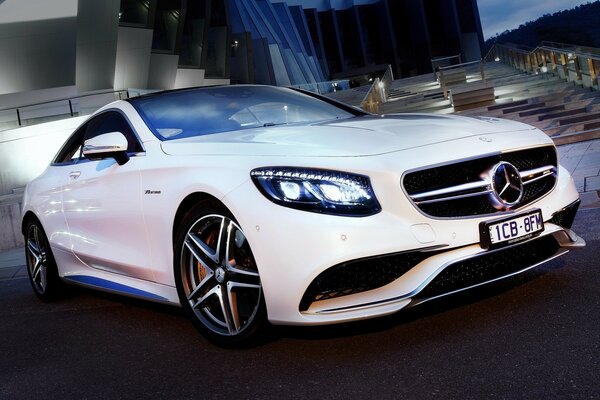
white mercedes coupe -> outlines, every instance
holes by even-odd
[[[407,307],[526,271],[586,243],[570,229],[579,205],[579,197],[569,173],[557,163],[557,152],[549,136],[530,126],[500,119],[417,114],[373,115],[308,92],[268,86],[245,85],[174,90],[115,102],[97,111],[73,133],[45,171],[28,185],[24,197],[22,230],[25,239],[28,270],[34,292],[43,302],[57,298],[64,282],[183,307],[201,333],[218,345],[233,346],[252,342],[269,323],[295,325],[331,324],[386,315]]]

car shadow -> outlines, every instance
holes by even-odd
[[[272,325],[255,341],[242,347],[235,347],[239,350],[261,347],[287,340],[296,340],[315,341],[331,339],[340,339],[386,332],[403,327],[407,327],[416,322],[423,321],[433,317],[440,317],[450,311],[473,306],[498,296],[505,296],[510,292],[529,284],[556,269],[561,269],[564,265],[563,259],[557,259],[541,266],[520,274],[478,287],[429,301],[410,308],[401,310],[391,315],[353,322],[320,326],[278,326]],[[128,307],[132,307],[183,319],[182,323],[188,322],[193,327],[182,308],[172,305],[150,302],[146,300],[128,297],[113,293],[103,292],[81,286],[70,286],[63,296],[64,300],[71,301],[80,296],[87,296]],[[512,306],[521,307],[528,303],[527,297],[516,296],[511,298]],[[487,314],[479,318],[488,318]],[[486,321],[480,321],[482,325]]]

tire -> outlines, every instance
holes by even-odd
[[[177,288],[181,305],[192,320],[194,325],[208,340],[222,347],[242,347],[257,343],[267,325],[266,308],[258,269],[248,242],[241,228],[227,209],[213,200],[199,203],[186,213],[176,233],[174,244],[174,271]]]
[[[49,243],[46,235],[40,223],[35,219],[30,219],[27,224],[24,237],[25,245],[25,251],[29,280],[33,290],[37,297],[44,302],[49,302],[58,298],[64,286],[59,276],[57,266]]]

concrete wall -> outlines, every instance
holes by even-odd
[[[84,116],[0,132],[0,250],[9,249],[23,245],[20,229],[20,225],[22,202],[22,188],[31,180],[43,172],[64,142],[86,117]]]
[[[113,88],[114,83],[118,34],[118,18],[120,7],[120,0],[78,0],[76,47],[76,84],[80,92]]]
[[[170,89],[174,87],[177,73],[179,56],[177,55],[161,54],[156,54],[152,53],[150,58],[148,78],[148,89]]]
[[[8,202],[0,202],[0,220],[2,223],[0,226],[0,251],[3,250],[15,248],[23,245],[23,238],[20,231],[21,209],[21,199]]]
[[[114,88],[119,89],[127,88],[131,87],[136,88],[146,88],[148,83],[148,77],[151,54],[153,30],[148,29],[118,27],[118,36],[115,71]]]
[[[0,132],[0,195],[11,194],[13,189],[23,187],[32,179],[39,175],[47,166],[60,147],[68,137],[87,116],[83,116],[5,131]]]
[[[463,58],[463,62],[477,61],[482,58],[481,51],[479,44],[479,38],[477,32],[473,32],[469,33],[463,33],[461,36],[461,42]]]
[[[177,71],[174,86],[175,89],[189,87],[202,86],[204,81],[205,71],[202,69],[192,69],[178,68]]]
[[[8,23],[0,24],[0,94],[12,93],[47,88],[67,86],[75,84],[75,53],[76,21],[75,17],[64,18],[45,20]],[[0,4],[0,15],[4,5]]]

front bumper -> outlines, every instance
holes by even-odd
[[[499,216],[456,219],[433,219],[420,213],[402,193],[394,177],[371,176],[377,194],[390,187],[395,180],[398,193],[380,197],[383,211],[370,217],[356,218],[332,216],[294,210],[271,203],[259,193],[251,182],[242,185],[224,199],[245,232],[258,266],[267,306],[268,318],[272,323],[294,325],[318,325],[352,321],[390,314],[408,306],[516,274],[527,270],[566,253],[569,249],[585,245],[584,241],[568,228],[559,225],[562,220],[556,214],[578,200],[578,194],[568,173],[561,169],[556,186],[549,195],[517,211],[522,213],[537,207],[542,211],[545,229],[538,237],[498,250],[486,251],[479,244],[479,223]],[[332,267],[364,260],[390,261],[386,257],[394,257],[407,252],[419,255],[405,268],[398,268],[394,277],[382,285],[374,284],[367,289],[335,297],[311,297],[310,288],[318,277]],[[378,269],[366,263],[356,270],[367,275],[356,274],[357,285],[377,279]],[[490,268],[487,264],[497,264],[506,254],[510,255],[508,264]],[[243,206],[234,201],[228,202],[228,198],[235,199],[244,198]],[[535,251],[535,256],[526,256]]]

